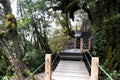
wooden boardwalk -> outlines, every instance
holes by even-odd
[[[90,80],[91,77],[90,76],[85,64],[83,60],[84,58],[83,52],[87,52],[85,51],[90,50],[91,42],[90,38],[91,36],[90,32],[82,32],[78,33],[74,36],[78,37],[74,39],[74,41],[73,45],[69,45],[68,46],[68,48],[66,48],[64,42],[63,42],[62,46],[63,44],[63,51],[61,51],[60,57],[60,61],[54,72],[52,74],[52,80]],[[72,44],[71,40],[69,43],[71,42]],[[84,47],[83,45],[84,42]],[[96,79],[91,79],[94,80]],[[69,47],[70,46],[70,49]],[[72,48],[74,49],[71,49]],[[89,49],[86,49],[87,48]]]
[[[84,62],[82,61],[73,61],[61,60],[57,67],[53,73],[52,76],[52,80],[90,80],[90,77]]]

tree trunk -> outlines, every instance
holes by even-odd
[[[16,56],[16,58],[13,54],[13,53],[8,47],[5,43],[5,41],[3,41],[3,37],[5,36],[0,35],[0,45],[3,51],[3,54],[6,56],[13,67],[15,72],[18,77],[19,80],[25,80],[25,77],[29,76],[27,75],[29,74],[25,71],[28,71],[28,69],[24,63],[21,57],[21,53],[22,53],[20,49],[19,42],[18,41],[17,30],[15,31],[9,32],[9,36],[8,34],[7,37],[11,36],[12,38],[13,43],[14,45]],[[3,6],[4,8],[4,12],[6,16],[8,14],[13,12],[12,11],[10,4],[10,1],[8,0],[0,0],[0,2]]]
[[[0,38],[0,42],[2,50],[3,50],[3,54],[7,57],[9,61],[14,68],[15,73],[16,73],[19,79],[20,80],[25,80],[25,78],[26,77],[22,76],[23,75],[20,68],[20,63],[19,65],[20,61],[18,60],[16,59],[18,58],[15,58],[11,51],[7,48],[7,46],[3,40],[1,39],[3,38]]]

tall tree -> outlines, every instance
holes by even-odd
[[[15,18],[13,14],[12,15],[12,10],[10,5],[10,1],[8,0],[1,0],[0,3],[3,5],[4,9],[4,13],[6,17],[5,20],[6,20],[5,24],[11,24],[8,26],[6,26],[6,28],[5,32],[1,32],[0,39],[0,45],[3,51],[3,53],[2,51],[3,55],[5,55],[10,62],[13,67],[15,72],[17,75],[19,80],[25,80],[25,77],[29,75],[26,74],[27,69],[28,70],[21,57],[21,52],[22,54],[20,47],[18,37],[17,29],[13,29],[13,27],[15,28],[17,27],[17,23],[15,22]],[[9,40],[7,39],[12,40],[14,48],[10,48],[8,41]],[[14,23],[10,20],[13,20],[14,19]],[[14,50],[15,52],[15,53],[13,52]],[[8,22],[11,21],[10,23]],[[7,28],[9,27],[10,29]]]
[[[35,43],[36,48],[40,50],[41,49],[45,51],[47,53],[51,53],[50,46],[49,48],[48,41],[48,37],[47,35],[49,31],[50,23],[51,20],[47,18],[52,18],[50,17],[50,13],[51,12],[47,11],[47,6],[49,6],[49,2],[51,1],[44,0],[38,1],[40,0],[36,1],[31,1],[33,0],[29,1],[18,1],[18,11],[19,15],[22,15],[19,17],[23,18],[19,21],[25,22],[26,19],[27,23],[25,25],[21,25],[19,26],[24,26],[24,29],[23,29],[25,33],[26,34],[22,36],[28,35],[32,37],[31,38],[30,40],[34,41],[32,42]]]

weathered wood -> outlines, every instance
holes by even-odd
[[[58,65],[54,72],[53,71],[52,78],[54,80],[90,80],[90,77],[84,62],[82,61],[70,61],[62,60],[64,61],[61,60]]]
[[[98,79],[98,75],[99,69],[97,64],[99,64],[99,58],[97,57],[93,57],[92,59],[91,72],[91,79],[89,80],[97,80]]]
[[[91,39],[89,37],[88,44],[88,50],[91,50]]]
[[[46,77],[45,75],[45,80],[51,80],[51,54],[46,54],[45,57],[45,62],[46,60],[45,65],[45,73]]]
[[[76,49],[76,45],[77,41],[76,40],[78,39],[74,38],[74,49]]]
[[[83,38],[80,38],[80,51],[82,54],[83,50]]]

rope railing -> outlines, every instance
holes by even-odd
[[[55,62],[58,56],[57,54],[53,60],[51,65],[53,65]],[[55,50],[52,54],[53,55],[57,50],[60,46],[61,45],[57,45],[56,49]]]
[[[58,56],[57,54],[53,60],[51,65],[53,65],[55,62]]]
[[[113,80],[111,76],[105,71],[101,65],[97,64],[99,68],[103,71],[110,80]]]
[[[91,74],[91,62],[90,62],[92,58],[92,56],[85,44],[83,40],[83,46],[86,50],[88,54],[88,57],[87,55],[84,51],[84,55],[83,53],[84,56],[86,61],[86,65],[88,65],[88,68],[87,66],[89,73],[90,76]],[[88,59],[88,58],[89,55],[91,59]]]
[[[33,72],[26,80],[28,80],[32,77],[33,77],[36,72],[43,66],[44,66],[45,62],[49,61],[47,60],[45,61]],[[59,55],[56,55],[52,62],[51,67],[53,65],[56,60],[58,56]],[[44,76],[45,79],[45,75],[47,75],[46,73]],[[44,80],[43,78],[42,80]],[[42,75],[42,77],[43,77],[43,76]]]
[[[37,67],[37,70],[36,68],[32,74],[31,72],[31,75],[25,80],[29,80],[32,76],[33,77],[36,72],[41,68],[45,65],[44,64],[49,60],[45,60],[47,61],[44,61],[41,65]],[[59,55],[56,55],[52,62],[51,67],[53,65],[56,60],[58,56]],[[47,72],[44,76],[44,79],[45,77],[47,74]],[[43,78],[42,80],[44,80]],[[43,77],[43,76],[42,75],[42,77]]]
[[[44,64],[49,60],[47,60],[45,61],[33,71],[29,77],[28,76],[26,80],[28,80],[34,76],[34,75],[38,70],[44,66]],[[59,55],[56,55],[52,62],[51,66],[54,64],[58,56]],[[51,53],[52,55],[58,50],[55,50],[55,51]],[[57,49],[59,46],[59,45],[55,48]],[[47,75],[47,74],[46,73],[46,75]],[[44,75],[44,77],[45,77],[45,76]]]
[[[86,46],[84,42],[83,41],[83,45],[87,51],[87,52],[92,59],[92,56],[90,52]]]
[[[103,71],[103,72],[110,80],[113,80],[112,77],[105,71],[102,66],[98,64],[98,62],[96,62],[97,67],[99,67],[100,70]],[[92,59],[93,60],[93,57],[92,55],[86,46],[85,43],[83,42],[83,47],[85,47],[85,48],[90,57],[89,55]],[[87,55],[85,53],[84,55],[89,67],[91,66],[92,69],[92,66],[91,65],[93,65],[93,61],[92,64],[90,64],[90,61],[88,60]],[[90,79],[93,80],[93,78]],[[96,78],[98,80],[98,78]],[[99,58],[98,61],[99,61]],[[92,72],[91,73],[92,74]],[[94,57],[95,58],[95,57]],[[94,68],[93,69],[94,69]],[[93,70],[94,71],[94,70]],[[98,74],[97,74],[98,75]]]
[[[86,54],[84,54],[85,58],[87,61],[89,68],[91,67],[90,61],[88,59]]]
[[[42,67],[43,67],[46,61],[44,61],[41,65],[37,67],[37,70],[36,68],[32,74],[31,72],[31,75],[25,80],[29,80],[32,76],[33,77],[36,72]]]

